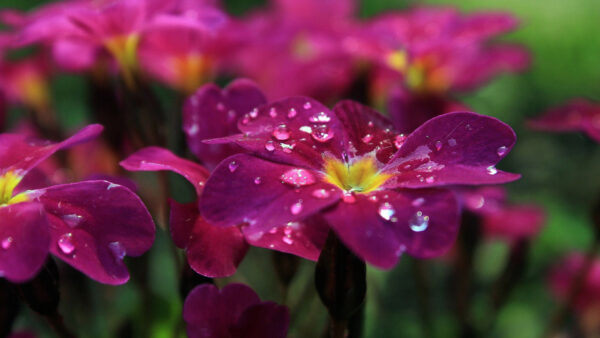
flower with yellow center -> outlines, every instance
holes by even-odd
[[[139,41],[139,34],[130,34],[128,35],[122,35],[116,36],[106,39],[104,43],[105,47],[113,56],[117,62],[121,70],[127,85],[134,86],[134,76],[138,68],[137,50]]]
[[[0,176],[0,207],[4,206],[28,201],[28,195],[24,192],[20,193],[14,196],[13,195],[14,190],[21,180],[22,176],[17,174],[15,171],[8,171]]]
[[[325,181],[338,187],[346,192],[350,192],[366,194],[379,189],[392,175],[386,173],[380,172],[377,168],[374,158],[366,156],[349,163],[345,163],[335,158],[326,158],[324,167],[325,173]]]

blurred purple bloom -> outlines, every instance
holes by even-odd
[[[183,311],[183,316],[187,326],[187,333],[190,338],[211,338],[215,337],[224,338],[260,338],[264,337],[275,338],[282,338],[286,337],[289,324],[289,316],[288,309],[273,302],[261,302],[257,294],[250,288],[242,284],[229,284],[219,291],[215,285],[203,284],[193,289],[185,300]]]
[[[583,253],[573,252],[564,257],[555,266],[551,271],[549,277],[549,286],[556,297],[562,301],[567,301],[573,285],[584,266],[586,258]],[[573,304],[576,310],[580,313],[595,309],[597,311],[600,306],[600,261],[596,257],[593,261],[590,269]]]
[[[42,265],[49,252],[95,280],[107,284],[122,284],[128,280],[129,274],[123,260],[126,255],[139,256],[149,249],[153,242],[155,230],[151,217],[140,199],[127,188],[107,181],[99,180],[57,185],[39,189],[31,189],[25,185],[28,172],[57,151],[96,137],[102,130],[101,125],[90,125],[64,141],[57,143],[36,140],[19,134],[0,134],[0,214],[0,273],[12,282],[22,282],[32,278]]]
[[[332,111],[313,99],[294,97],[262,106],[243,117],[238,124],[241,134],[209,141],[209,143],[235,143],[253,154],[233,155],[220,163],[207,181],[200,203],[200,214],[215,225],[226,227],[244,223],[243,230],[247,237],[260,238],[280,228],[296,230],[310,225],[301,222],[321,214],[345,244],[361,258],[378,267],[391,268],[405,251],[416,257],[430,257],[440,255],[453,243],[458,227],[458,205],[452,193],[442,186],[462,184],[491,184],[512,181],[520,176],[496,170],[495,164],[503,158],[514,145],[515,135],[511,128],[496,119],[472,113],[451,113],[432,119],[407,136],[396,133],[388,120],[375,111],[352,101],[340,102]],[[295,244],[295,238],[291,234],[282,238],[289,245]]]
[[[585,133],[596,142],[600,142],[600,104],[594,103],[581,99],[575,99],[562,106],[551,110],[542,116],[530,121],[529,124],[532,128],[557,132],[572,131],[581,131]]]

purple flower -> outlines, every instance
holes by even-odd
[[[535,129],[559,132],[570,131],[581,131],[585,133],[596,142],[600,142],[600,105],[581,99],[575,99],[560,107],[551,110],[543,116],[529,122],[529,125]]]
[[[0,74],[3,74],[0,78],[0,90],[9,101],[27,106],[38,111],[45,111],[49,109],[51,105],[49,89],[50,68],[45,54],[39,54],[34,56],[16,61],[0,60]]]
[[[503,238],[510,242],[514,242],[524,238],[531,238],[538,234],[545,221],[545,214],[543,209],[538,206],[529,204],[509,204],[507,200],[506,191],[500,187],[484,187],[479,189],[459,191],[459,193],[462,204],[465,209],[481,217],[485,232],[490,236]]]
[[[268,337],[273,338],[286,337],[289,324],[289,314],[287,308],[272,302],[261,302],[257,294],[250,288],[242,284],[229,284],[219,291],[215,285],[205,284],[193,289],[184,301],[183,316],[187,326],[187,333],[190,338],[210,338],[214,337],[231,338],[244,337],[251,338]]]
[[[458,206],[453,193],[442,187],[449,185],[502,183],[517,179],[519,175],[498,171],[494,165],[505,156],[515,143],[515,135],[511,128],[496,119],[468,112],[450,113],[432,119],[407,136],[397,134],[388,120],[375,111],[352,101],[341,102],[331,111],[320,103],[308,98],[294,97],[262,106],[243,117],[239,123],[240,134],[214,140],[208,143],[234,143],[252,153],[233,155],[220,163],[207,181],[200,203],[201,214],[213,225],[227,227],[244,223],[242,229],[247,237],[259,238],[273,232],[303,229],[311,225],[300,222],[322,216],[346,245],[365,261],[382,268],[392,268],[404,251],[416,257],[430,257],[440,255],[453,243],[458,227]],[[282,238],[292,246],[296,239],[291,234]]]
[[[551,271],[549,277],[549,284],[550,288],[556,297],[563,301],[568,301],[569,295],[578,275],[584,267],[586,258],[583,253],[576,252],[572,252],[560,260]],[[574,307],[580,313],[584,313],[589,310],[596,312],[600,305],[600,262],[597,258],[592,261],[590,269],[582,283],[581,288],[577,296],[574,300]]]
[[[49,252],[95,280],[107,284],[123,284],[130,276],[122,259],[126,256],[139,256],[149,249],[154,239],[155,229],[151,217],[139,198],[127,188],[107,181],[100,180],[58,185],[35,189],[26,186],[28,173],[56,151],[69,147],[96,137],[102,130],[101,125],[90,125],[64,141],[57,143],[35,140],[19,134],[0,134],[0,273],[10,281],[21,282],[32,278],[42,265]]]

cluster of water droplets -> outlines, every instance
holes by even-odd
[[[426,215],[421,211],[417,211],[411,218],[408,222],[408,225],[412,231],[419,232],[425,231],[429,225],[430,217]],[[398,221],[397,215],[397,211],[393,205],[390,202],[386,201],[379,204],[377,211],[378,215],[384,220],[388,222],[397,223]],[[418,208],[422,206],[425,202],[425,198],[415,198],[411,203],[412,206]],[[368,199],[376,203],[379,200],[376,198],[370,198]],[[384,196],[384,199],[387,199],[386,196]]]

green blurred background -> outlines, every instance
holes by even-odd
[[[530,71],[517,75],[504,75],[477,91],[464,96],[464,100],[477,112],[498,117],[512,126],[516,131],[519,139],[513,151],[498,167],[523,174],[523,179],[508,186],[512,200],[540,203],[548,212],[548,223],[533,244],[526,275],[500,313],[490,335],[496,337],[533,337],[541,335],[556,304],[547,290],[547,273],[549,268],[563,254],[574,249],[585,250],[591,242],[592,234],[589,213],[592,202],[600,196],[600,147],[582,134],[552,134],[530,131],[523,126],[525,120],[573,97],[600,98],[600,0],[453,0],[403,1],[381,0],[365,0],[360,3],[361,16],[368,17],[387,10],[407,8],[416,4],[455,6],[467,12],[482,10],[503,10],[511,12],[522,20],[522,28],[502,39],[523,44],[531,50],[533,61]],[[168,234],[160,229],[156,244],[148,255],[148,271],[135,271],[131,282],[121,287],[108,287],[86,280],[73,270],[65,276],[70,282],[63,286],[62,311],[69,325],[83,337],[107,337],[149,334],[154,337],[170,337],[182,333],[180,298]],[[424,337],[417,305],[417,283],[413,275],[415,261],[407,257],[392,271],[369,270],[366,337]],[[289,337],[308,337],[320,333],[325,324],[326,314],[315,295],[312,280],[313,263],[304,262],[298,276],[293,283],[288,303],[292,308],[293,326]],[[428,261],[425,267],[431,289],[432,332],[435,337],[454,337],[458,333],[447,288],[448,270],[444,262]],[[508,250],[504,243],[489,241],[479,248],[476,257],[473,315],[485,319],[490,284],[503,268]],[[229,280],[249,283],[264,299],[281,301],[269,251],[253,248],[237,274]],[[53,92],[57,108],[64,122],[71,126],[83,123],[89,114],[85,105],[85,81],[75,75],[60,75],[53,82]],[[42,337],[53,336],[41,318],[24,308],[17,327],[33,327]],[[251,0],[225,1],[226,9],[238,15],[265,2]],[[32,8],[41,2],[29,0],[0,0],[1,8]],[[149,282],[142,284],[135,277],[140,274],[147,274]]]

